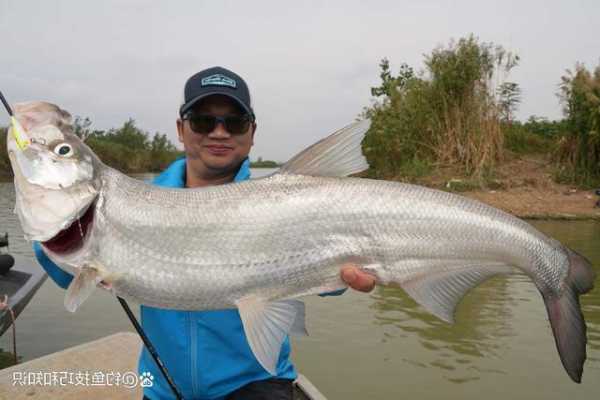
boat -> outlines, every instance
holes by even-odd
[[[6,298],[7,306],[0,309],[0,337],[12,324],[13,320],[13,316],[10,311],[11,309],[15,319],[26,306],[47,277],[46,272],[38,265],[34,261],[28,260],[22,257],[14,257],[5,253],[0,253],[0,279],[0,303]],[[4,238],[0,237],[0,252],[2,247],[8,247],[8,236]]]
[[[33,400],[53,398],[60,399],[120,399],[141,399],[143,386],[147,383],[141,375],[138,380],[137,365],[142,344],[138,335],[132,332],[119,332],[90,342],[84,343],[16,365],[0,370],[0,399],[23,400]],[[88,374],[91,380],[93,374],[104,376],[108,383],[108,374],[134,377],[135,382],[131,386],[111,384],[96,385],[92,383],[87,385],[60,384],[52,383],[52,374],[57,371],[77,371]],[[327,400],[304,375],[299,374],[293,385],[293,400]],[[36,376],[40,374],[42,381],[38,384],[34,384],[24,387],[20,383],[29,376]],[[48,385],[44,383],[47,375]]]
[[[294,400],[327,400],[325,396],[311,383],[305,375],[299,374],[297,378],[294,382]]]

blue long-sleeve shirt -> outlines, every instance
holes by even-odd
[[[196,311],[185,311],[162,309],[141,305],[142,327],[153,344],[176,384],[186,399],[218,399],[251,382],[271,378],[270,374],[264,370],[255,358],[247,342],[238,310]],[[153,386],[144,388],[144,395],[151,399],[170,399],[174,397],[168,385],[145,347],[139,358],[138,370],[140,374],[148,372],[154,377]],[[179,159],[169,166],[164,172],[154,179],[153,184],[164,187],[185,188],[186,159]],[[73,276],[63,271],[48,258],[39,244],[35,243],[34,248],[37,259],[55,282],[62,288],[67,288]],[[277,377],[281,378],[296,379],[296,372],[289,359],[290,353],[289,337],[285,339],[282,347],[277,367]],[[234,179],[236,183],[250,178],[249,160],[245,159]],[[334,295],[343,293],[343,290],[327,294]]]

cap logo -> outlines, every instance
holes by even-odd
[[[201,80],[201,86],[226,86],[236,88],[236,81],[224,75],[220,74],[215,74],[210,76],[206,77]]]

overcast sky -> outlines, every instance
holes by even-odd
[[[521,85],[524,97],[518,116],[524,119],[533,114],[553,118],[561,117],[561,109],[555,94],[562,74],[578,61],[595,68],[600,59],[600,0],[576,1],[432,1],[256,1],[50,1],[0,0],[0,88],[11,101],[46,100],[58,104],[73,114],[91,118],[97,129],[119,126],[131,116],[144,131],[165,133],[176,143],[175,121],[184,83],[189,76],[203,68],[219,65],[232,69],[246,79],[250,87],[259,124],[252,156],[284,161],[306,146],[352,121],[370,101],[370,87],[378,84],[379,60],[388,57],[395,73],[403,61],[416,68],[422,68],[423,56],[438,45],[473,33],[483,41],[491,41],[519,54],[522,61],[509,79]],[[7,125],[7,117],[0,113],[0,124]]]

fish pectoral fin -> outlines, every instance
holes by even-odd
[[[286,300],[271,302],[265,301],[255,296],[248,296],[236,302],[249,346],[261,366],[272,375],[276,375],[276,369],[282,345],[288,333],[306,334],[305,323],[305,310],[304,303],[298,300]]]
[[[89,297],[100,282],[106,279],[110,281],[111,275],[102,268],[100,267],[84,266],[79,269],[77,274],[73,279],[68,287],[65,295],[64,304],[66,309],[71,312],[75,312],[80,305]]]
[[[428,311],[439,318],[450,323],[454,323],[454,315],[456,306],[468,291],[490,278],[499,274],[508,274],[514,271],[512,267],[501,263],[478,263],[469,265],[453,266],[437,269],[433,272],[417,276],[401,282],[401,286],[407,293],[411,297]]]
[[[343,177],[363,171],[368,168],[368,164],[362,152],[361,143],[370,127],[370,120],[363,120],[349,125],[345,127],[307,148],[287,162],[280,168],[279,172],[282,173],[318,176]]]

